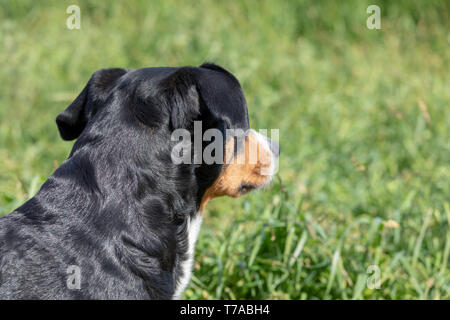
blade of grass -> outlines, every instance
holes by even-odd
[[[299,256],[302,251],[307,239],[307,233],[305,229],[302,234],[298,243],[291,258],[289,263],[289,267],[293,267],[292,266],[297,260]]]
[[[430,219],[431,219],[432,209],[428,209],[420,232],[418,238],[417,238],[413,253],[412,262],[413,269],[416,265],[417,261],[420,251],[421,247]]]
[[[295,228],[293,227],[292,226],[289,230],[286,240],[283,258],[283,262],[286,266],[290,254],[294,236],[295,234]]]

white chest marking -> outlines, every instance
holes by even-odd
[[[188,220],[187,233],[188,240],[188,244],[187,259],[181,263],[181,267],[184,274],[178,279],[174,296],[172,297],[175,299],[179,299],[181,295],[187,286],[189,282],[192,270],[194,255],[195,244],[197,240],[201,225],[202,221],[202,218],[198,212],[192,219]]]

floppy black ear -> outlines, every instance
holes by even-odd
[[[109,69],[100,69],[93,74],[85,87],[75,100],[62,112],[57,116],[56,121],[62,139],[67,140],[72,140],[78,138],[89,120],[99,109],[107,99],[113,86],[118,78],[127,72],[125,69],[115,68]]]

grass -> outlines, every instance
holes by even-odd
[[[43,182],[68,155],[72,145],[59,139],[54,119],[77,95],[95,69],[107,67],[125,67],[198,65],[205,61],[213,61],[226,67],[238,77],[246,94],[252,128],[279,128],[281,150],[280,171],[271,188],[236,199],[219,198],[210,203],[196,251],[196,262],[191,283],[183,297],[189,299],[450,299],[450,275],[448,264],[450,245],[450,157],[449,4],[444,1],[247,1],[217,2],[201,0],[187,4],[170,0],[125,2],[57,1],[8,1],[0,3],[0,134],[0,215],[7,214],[35,194]],[[66,7],[75,2],[81,6],[81,30],[66,29]],[[381,30],[366,29],[368,4],[378,4],[381,9]],[[379,267],[380,289],[371,289],[366,285],[373,273],[367,270],[372,265]]]

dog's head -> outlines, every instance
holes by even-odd
[[[279,149],[278,145],[266,137],[250,129],[246,102],[240,84],[234,76],[222,68],[212,64],[204,64],[199,67],[165,68],[146,68],[134,70],[116,69],[102,69],[94,73],[86,86],[70,106],[59,115],[56,120],[61,137],[66,140],[77,139],[71,155],[82,151],[105,164],[126,166],[127,161],[152,177],[160,177],[161,181],[148,181],[155,186],[164,184],[163,179],[172,180],[165,184],[165,188],[176,188],[185,199],[189,193],[194,193],[196,210],[203,208],[207,201],[215,197],[226,195],[236,197],[269,183],[275,171]],[[180,156],[184,161],[179,162]]]

